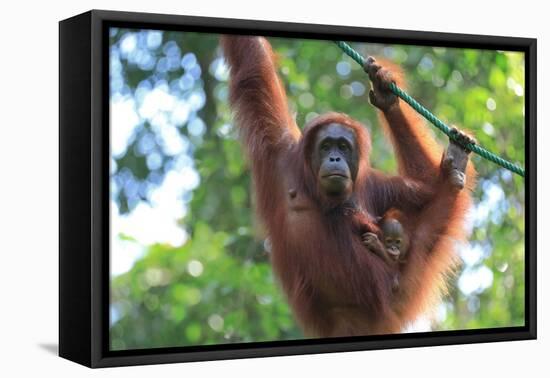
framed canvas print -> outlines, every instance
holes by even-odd
[[[60,22],[60,204],[59,355],[90,367],[96,367],[529,339],[536,338],[536,153],[536,43],[534,39],[117,12],[95,10]]]

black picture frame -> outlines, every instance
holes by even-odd
[[[93,10],[59,22],[59,155],[59,207],[59,356],[90,367],[100,367],[287,355],[488,342],[535,339],[537,334],[536,299],[536,39],[351,27],[153,14]],[[270,36],[412,44],[416,45],[507,50],[525,52],[525,58],[526,184],[525,326],[489,329],[434,332],[363,337],[288,341],[116,351],[109,351],[109,203],[109,123],[108,30],[109,26],[118,26],[217,33],[257,34]]]

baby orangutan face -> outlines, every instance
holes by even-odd
[[[409,243],[409,238],[401,223],[396,218],[386,218],[382,221],[381,228],[383,235],[383,243],[389,256],[396,261],[403,258],[408,249]]]

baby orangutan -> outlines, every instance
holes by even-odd
[[[405,229],[407,228],[403,213],[396,209],[391,209],[380,219],[379,224],[380,230],[382,234],[383,243],[376,234],[369,232],[363,234],[362,239],[363,243],[369,250],[377,255],[381,258],[388,264],[396,268],[396,273],[393,280],[392,289],[397,290],[399,286],[398,270],[399,264],[404,262],[410,243],[410,229]]]

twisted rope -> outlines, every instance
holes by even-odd
[[[517,174],[522,177],[526,177],[524,169],[504,159],[475,143],[469,143],[465,144],[457,138],[456,131],[447,125],[439,119],[432,113],[394,83],[390,83],[390,89],[393,93],[404,101],[446,135],[452,140],[460,144],[465,148],[494,163]],[[365,58],[361,55],[348,44],[342,41],[336,41],[336,43],[342,50],[363,68],[365,63]]]

